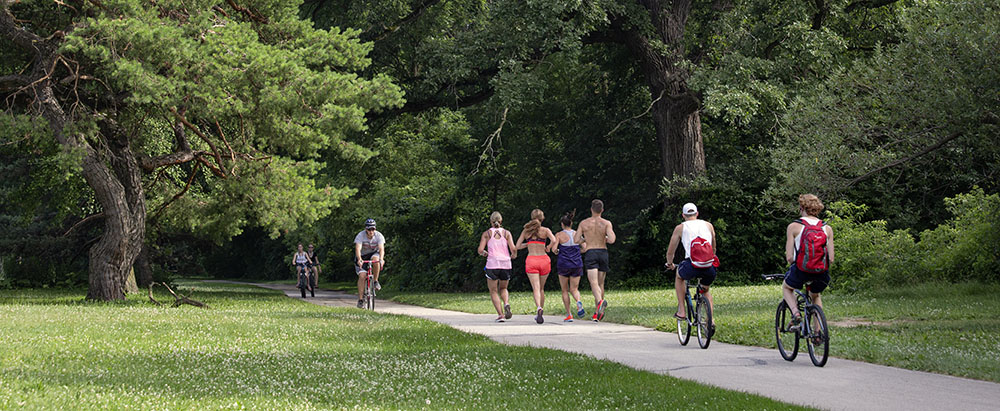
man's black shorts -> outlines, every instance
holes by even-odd
[[[716,278],[717,272],[715,267],[699,268],[693,266],[690,259],[685,259],[678,265],[677,272],[682,279],[689,281],[695,278],[700,278],[699,283],[705,286],[710,286]]]
[[[599,271],[607,273],[609,270],[609,264],[608,249],[590,249],[585,252],[583,256],[584,264],[585,269],[596,269]]]
[[[785,282],[794,289],[801,289],[806,282],[812,281],[809,288],[812,293],[821,293],[828,285],[831,280],[831,278],[828,271],[816,274],[801,272],[793,262],[786,273]]]

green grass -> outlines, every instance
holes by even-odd
[[[869,324],[855,327],[831,327],[831,355],[846,358],[912,369],[1000,382],[1000,297],[1000,286],[975,284],[926,284],[851,295],[826,293],[823,299],[828,321],[856,319]],[[718,341],[774,348],[773,325],[776,305],[780,297],[780,286],[773,284],[756,286],[721,286],[712,288],[715,304]],[[609,290],[606,297],[610,304],[604,321],[646,326],[673,333],[676,326],[671,316],[676,308],[676,298],[672,288],[628,291]],[[382,291],[381,296],[400,302],[474,313],[494,313],[488,294],[396,293]],[[520,314],[533,314],[534,305],[529,292],[511,293],[511,305]],[[546,313],[564,313],[558,286],[549,281],[546,302]],[[589,316],[593,309],[593,296],[584,284],[581,291]]]
[[[773,409],[790,407],[758,396],[723,390],[561,351],[501,345],[481,336],[468,334],[426,320],[347,309],[321,307],[284,297],[280,292],[239,285],[187,283],[183,288],[197,288],[193,297],[208,303],[212,309],[154,307],[139,296],[121,304],[82,302],[82,292],[48,290],[0,291],[0,409],[205,409],[458,408],[542,409],[670,408]]]

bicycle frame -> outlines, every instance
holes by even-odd
[[[372,271],[372,267],[373,263],[379,263],[379,261],[367,260],[361,260],[361,266],[362,270],[366,275],[365,289],[362,298],[365,302],[366,308],[374,310],[374,299],[375,295],[374,284],[374,275]]]

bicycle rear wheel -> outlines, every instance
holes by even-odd
[[[816,367],[823,367],[826,363],[828,358],[829,348],[829,332],[824,313],[821,308],[817,306],[807,308],[807,315],[809,334],[806,338],[807,345],[811,360]]]
[[[689,295],[685,295],[685,302],[687,306],[687,318],[683,319],[676,319],[677,323],[677,332],[679,341],[682,346],[688,345],[691,335],[691,323],[689,319],[692,313]]]
[[[699,346],[703,349],[707,349],[710,343],[712,337],[710,329],[713,319],[713,315],[710,304],[704,295],[699,294],[697,298],[697,304],[695,310],[696,314],[695,321],[697,328]]]
[[[788,330],[793,315],[786,302],[782,300],[778,305],[776,313],[775,324],[775,336],[778,350],[784,360],[793,361],[797,356],[799,345],[799,337],[798,332]]]

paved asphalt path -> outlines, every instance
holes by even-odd
[[[700,349],[694,336],[687,346],[680,346],[675,334],[655,331],[644,327],[580,320],[563,324],[561,316],[545,316],[544,324],[536,324],[532,315],[516,315],[506,323],[493,323],[494,315],[464,313],[413,306],[378,300],[375,308],[379,312],[419,317],[445,324],[466,332],[481,334],[504,344],[552,348],[616,362],[638,369],[695,381],[723,388],[758,394],[782,401],[824,409],[843,410],[1000,410],[1000,384],[834,358],[822,368],[812,366],[804,346],[794,362],[784,361],[775,349],[726,344],[713,341],[707,350]],[[325,306],[356,307],[357,297],[352,294],[323,290],[305,301]],[[298,289],[291,285],[255,284],[262,287],[280,290],[290,297],[299,298]],[[615,309],[611,300],[608,310]]]

